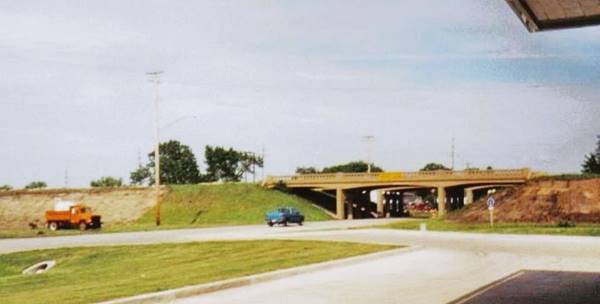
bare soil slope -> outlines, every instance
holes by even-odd
[[[600,178],[582,180],[543,180],[533,181],[515,189],[509,189],[496,194],[495,220],[501,222],[522,222],[555,223],[562,220],[569,220],[577,222],[600,222]],[[484,198],[458,212],[449,214],[447,219],[462,222],[489,222],[489,213]]]
[[[32,191],[22,190],[18,191],[0,192],[0,229],[20,229],[28,227],[28,223],[37,221],[43,226],[45,211],[53,208],[55,199],[59,199],[84,202],[87,206],[91,206],[94,213],[101,214],[103,223],[110,224],[135,221],[154,205],[154,193],[152,189],[146,188],[130,188],[98,189],[53,189]]]

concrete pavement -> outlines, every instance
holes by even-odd
[[[363,242],[408,245],[419,248],[412,251],[397,255],[286,278],[179,300],[174,303],[370,303],[446,303],[478,288],[522,269],[600,272],[600,238],[591,237],[479,234],[443,232],[429,232],[383,229],[345,229],[386,223],[393,220],[360,220],[311,223],[303,227],[280,227],[270,228],[265,225],[123,233],[116,233],[76,236],[0,240],[0,252],[6,252],[67,246],[82,246],[120,244],[133,244],[214,240],[253,239],[297,239]]]
[[[21,251],[66,247],[83,246],[139,244],[220,240],[257,239],[314,231],[327,231],[380,225],[410,219],[393,219],[375,219],[315,222],[305,222],[303,226],[292,225],[285,227],[277,226],[269,228],[266,224],[260,225],[234,226],[191,229],[180,229],[114,233],[100,233],[66,236],[45,237],[12,239],[0,239],[0,254]]]
[[[346,231],[312,232],[298,234],[294,239],[336,240],[418,245],[423,248],[402,254],[344,267],[315,272],[250,286],[226,290],[206,295],[179,300],[174,303],[284,303],[446,303],[489,283],[522,269],[585,271],[600,271],[600,238],[587,237],[526,236],[483,234],[445,233],[372,229]]]

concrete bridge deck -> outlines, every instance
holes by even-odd
[[[348,200],[348,195],[353,192],[362,192],[374,190],[381,190],[400,189],[404,190],[429,188],[434,190],[437,194],[438,214],[444,214],[446,210],[447,197],[446,193],[449,188],[460,189],[465,192],[463,196],[465,205],[471,203],[473,199],[473,191],[486,188],[522,184],[538,174],[526,168],[521,169],[495,170],[471,170],[457,171],[441,170],[435,171],[401,172],[355,173],[344,173],[310,174],[282,176],[268,176],[264,182],[264,186],[269,187],[283,186],[292,189],[308,189],[335,192],[337,217],[341,219],[346,218],[347,213],[351,218],[353,203]],[[384,208],[385,195],[380,195],[377,204],[377,215],[382,216]]]

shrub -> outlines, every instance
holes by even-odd
[[[25,189],[40,189],[48,187],[46,186],[48,185],[44,182],[42,181],[34,181],[25,186]]]
[[[101,178],[97,180],[91,181],[90,186],[93,187],[121,187],[123,184],[122,179],[108,176],[109,177],[101,177]]]
[[[565,219],[562,219],[558,221],[557,226],[561,228],[569,228],[577,226],[575,225],[577,224],[573,221]]]

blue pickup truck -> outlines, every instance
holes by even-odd
[[[270,212],[266,213],[266,221],[269,226],[272,226],[276,224],[281,224],[285,226],[289,223],[296,223],[302,226],[305,218],[297,209],[288,207],[283,207],[281,208],[277,208],[277,210]]]

